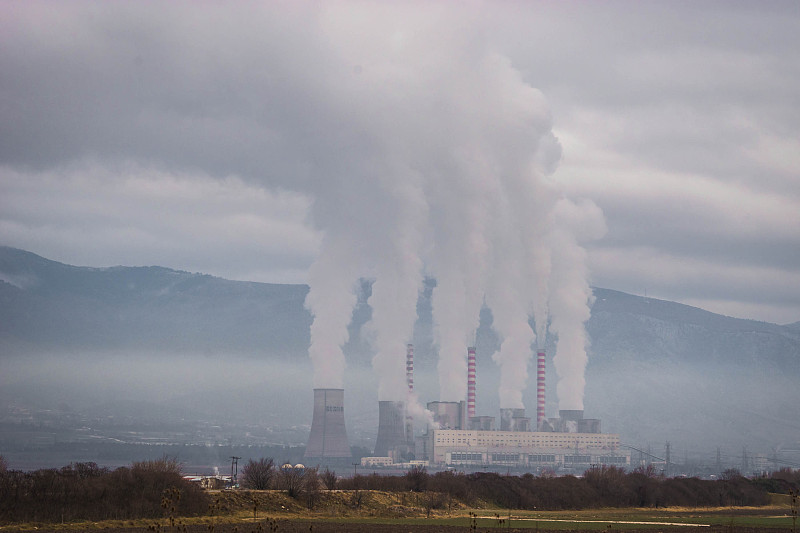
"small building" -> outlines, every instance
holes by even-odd
[[[390,466],[394,464],[393,458],[389,456],[374,456],[370,457],[361,457],[361,467],[385,467]]]

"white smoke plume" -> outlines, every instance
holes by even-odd
[[[553,262],[550,280],[550,297],[551,329],[558,337],[556,353],[553,360],[558,379],[557,392],[560,410],[583,410],[584,372],[587,360],[586,350],[588,341],[584,323],[589,319],[592,294],[588,279],[585,249],[580,245],[580,241],[600,238],[605,233],[606,228],[602,212],[595,204],[587,200],[575,203],[562,198],[555,206],[553,229],[550,236]]]
[[[405,179],[399,179],[392,190],[398,212],[391,219],[396,223],[389,234],[383,236],[390,244],[383,254],[375,257],[376,267],[374,271],[375,280],[369,302],[373,309],[372,319],[369,326],[373,333],[373,341],[376,353],[373,359],[373,366],[379,379],[379,400],[396,400],[405,396],[407,390],[405,348],[410,338],[416,316],[416,307],[419,289],[423,282],[422,265],[418,250],[421,244],[421,227],[426,218],[426,205],[420,189],[412,186],[406,174]]]
[[[373,315],[367,330],[375,352],[373,360],[381,400],[406,400],[405,351],[416,316],[416,299],[425,273],[437,279],[432,301],[439,358],[440,400],[457,401],[466,396],[466,346],[473,343],[483,301],[492,308],[495,329],[503,340],[495,359],[501,370],[500,398],[502,407],[521,407],[533,342],[543,336],[551,311],[554,331],[570,354],[586,344],[583,328],[587,284],[584,258],[576,237],[582,228],[559,228],[563,217],[554,215],[559,194],[548,178],[560,156],[560,148],[552,133],[552,121],[542,93],[526,83],[508,59],[490,50],[480,30],[480,9],[469,8],[457,13],[440,6],[421,15],[394,5],[361,6],[371,17],[350,19],[341,10],[321,8],[317,20],[324,36],[324,49],[309,54],[319,69],[308,74],[314,87],[309,108],[324,111],[329,138],[319,133],[305,108],[297,138],[313,163],[300,187],[314,198],[311,219],[325,236],[320,254],[311,270],[307,305],[314,316],[310,353],[315,368],[315,386],[341,386],[345,366],[340,346],[347,340],[347,328],[356,300],[352,290],[358,277],[374,278],[371,299]],[[583,378],[577,355],[567,371],[581,374],[572,380],[577,387]],[[572,295],[582,300],[578,310],[569,308]],[[527,324],[533,315],[538,332]]]
[[[439,424],[434,419],[433,413],[424,407],[419,400],[418,396],[416,392],[407,394],[407,401],[406,406],[408,415],[414,419],[415,426],[420,427],[424,427],[434,429],[439,429]]]
[[[533,354],[532,344],[536,341],[543,347],[548,319],[548,284],[551,266],[551,254],[547,237],[550,230],[552,209],[558,197],[552,183],[546,181],[546,174],[551,172],[560,157],[560,147],[550,131],[550,121],[541,104],[527,108],[530,119],[527,125],[530,131],[520,133],[520,137],[527,140],[528,146],[520,146],[506,162],[508,179],[504,186],[506,204],[501,211],[508,216],[497,217],[495,242],[497,251],[492,279],[487,290],[487,302],[493,311],[495,329],[502,339],[500,350],[492,357],[500,367],[499,399],[502,408],[523,408],[522,396],[528,380],[528,366]],[[537,331],[533,333],[528,323],[529,316],[534,315]]]
[[[343,388],[345,363],[342,346],[348,339],[347,327],[352,317],[352,312],[357,300],[355,285],[357,278],[351,274],[349,256],[350,248],[338,242],[334,242],[334,236],[327,234],[322,243],[321,252],[309,271],[309,279],[310,289],[305,302],[306,307],[310,310],[314,318],[310,330],[310,339],[309,354],[314,370],[313,382],[315,388]],[[331,276],[334,272],[339,274],[338,279]]]

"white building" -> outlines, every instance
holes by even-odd
[[[630,451],[620,449],[619,434],[592,433],[464,430],[456,429],[432,429],[417,439],[416,454],[417,459],[427,460],[433,465],[489,465],[535,467],[587,467],[594,464],[611,465],[626,467],[630,465]]]

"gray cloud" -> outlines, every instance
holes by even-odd
[[[563,159],[553,177],[573,198],[590,197],[604,210],[609,228],[605,238],[590,247],[594,284],[711,306],[729,314],[787,322],[800,319],[800,296],[795,289],[800,269],[800,75],[794,55],[800,41],[800,15],[790,2],[547,3],[474,5],[450,13],[448,4],[410,4],[383,10],[364,4],[239,5],[232,7],[187,4],[28,2],[4,5],[0,37],[0,241],[69,262],[92,265],[157,263],[232,277],[283,280],[301,280],[319,244],[306,219],[310,183],[327,183],[330,209],[358,190],[341,190],[353,161],[362,161],[365,173],[373,156],[385,148],[369,131],[412,131],[422,123],[411,114],[416,86],[374,86],[400,65],[381,37],[385,31],[420,56],[457,48],[466,57],[485,46],[506,56],[529,84],[540,89],[551,106],[554,129],[563,147]],[[434,40],[419,41],[402,29],[441,21],[445,14],[453,23]],[[442,95],[471,89],[456,79],[441,73]],[[454,134],[444,129],[419,136],[436,151],[435,138]],[[461,33],[465,21],[481,32]],[[331,220],[321,207],[316,224]]]

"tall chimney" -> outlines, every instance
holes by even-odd
[[[343,395],[343,389],[314,389],[314,406],[312,424],[308,444],[305,451],[304,457],[322,459],[348,458],[352,457],[347,437],[344,414]]]
[[[408,389],[409,393],[413,393],[414,388],[413,379],[413,372],[414,350],[413,344],[408,343],[407,346],[407,356],[406,373]]]
[[[476,416],[476,347],[468,347],[468,379],[467,386],[468,384],[467,401],[467,419]]]
[[[539,348],[537,354],[537,430],[540,429],[542,424],[546,417],[545,408],[545,375],[546,353],[544,348]]]
[[[413,371],[414,349],[413,344],[409,343],[407,346],[407,358],[406,373],[409,399],[406,403],[406,426],[405,430],[407,443],[410,450],[413,450],[414,442],[413,417],[408,410],[408,406],[412,400],[411,395],[412,397],[414,391],[413,376]]]

